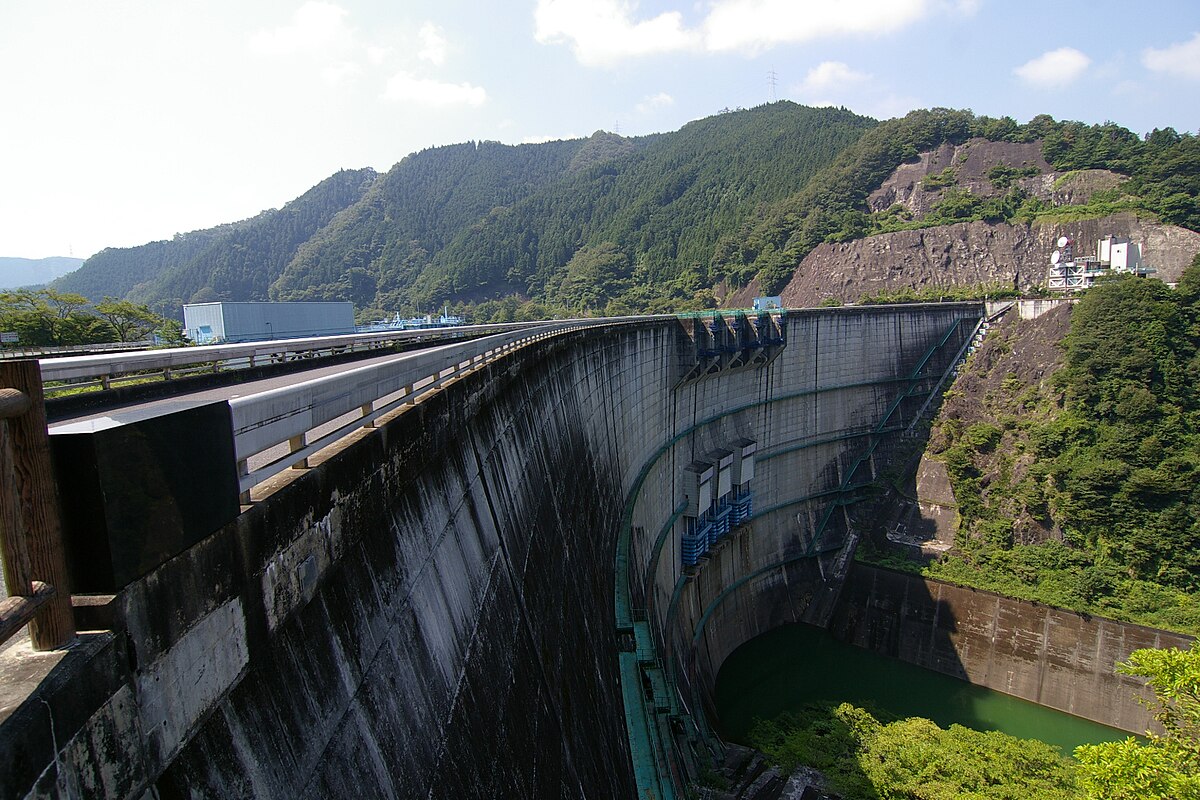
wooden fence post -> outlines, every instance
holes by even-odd
[[[48,650],[63,646],[74,638],[75,631],[59,511],[56,483],[52,468],[40,368],[37,360],[0,361],[0,387],[17,389],[31,401],[27,411],[6,421],[8,448],[12,454],[12,483],[4,494],[16,497],[19,509],[5,511],[1,519],[6,527],[19,518],[24,534],[25,557],[15,553],[5,553],[5,560],[16,560],[15,569],[25,568],[20,562],[28,559],[28,572],[23,576],[13,574],[19,585],[8,584],[10,594],[32,595],[34,580],[50,584],[55,591],[55,597],[42,607],[29,625],[34,650]],[[11,567],[6,563],[6,579]]]

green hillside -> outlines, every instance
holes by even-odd
[[[154,242],[134,248],[109,248],[88,259],[80,269],[54,282],[54,290],[81,294],[95,302],[107,296],[127,298],[145,304],[166,315],[179,317],[183,302],[218,300],[266,300],[268,285],[281,273],[299,247],[333,219],[336,214],[358,200],[375,179],[376,173],[370,169],[340,171],[278,210],[270,210],[244,221],[179,235],[169,241]]]
[[[848,241],[880,232],[974,220],[1002,223],[1039,219],[1100,217],[1121,210],[1200,231],[1200,139],[1165,128],[1143,138],[1113,124],[1091,126],[1039,116],[1024,125],[950,109],[921,110],[881,123],[846,111],[780,102],[697,120],[672,133],[630,139],[601,131],[586,139],[514,146],[485,141],[432,148],[407,157],[382,176],[368,170],[339,172],[287,206],[248,220],[133,248],[104,250],[53,287],[91,297],[127,297],[174,315],[184,301],[352,299],[362,317],[419,311],[446,304],[477,319],[712,307],[723,293],[751,284],[768,295],[782,288],[804,257],[822,242]],[[986,173],[995,191],[985,198],[957,185],[951,173],[926,178],[940,193],[931,211],[916,218],[900,206],[871,214],[865,200],[897,167],[941,145],[975,140],[1041,143],[1046,160],[1058,171],[1108,169],[1119,183],[1089,195],[1086,206],[1053,206],[1019,188],[1028,169],[996,166]]]
[[[419,304],[514,291],[570,311],[598,310],[614,299],[627,308],[677,307],[714,283],[709,271],[716,242],[771,205],[796,193],[875,122],[843,110],[807,108],[783,101],[747,111],[717,115],[688,124],[677,132],[656,137],[622,158],[593,166],[513,207],[497,208],[432,258],[405,298]]]
[[[973,220],[1000,222],[1056,216],[1097,217],[1127,209],[1154,216],[1165,222],[1200,231],[1200,138],[1169,129],[1155,130],[1144,139],[1112,123],[1088,126],[1078,122],[1058,122],[1043,114],[1021,126],[1010,118],[977,117],[967,110],[919,110],[880,124],[839,155],[838,160],[801,191],[718,243],[712,273],[740,286],[757,274],[762,292],[769,294],[783,287],[802,258],[824,241],[847,241],[903,227],[926,227]],[[1109,169],[1128,178],[1122,185],[1093,196],[1088,206],[1051,208],[1013,188],[1007,195],[986,201],[964,192],[949,192],[934,214],[916,223],[866,211],[866,196],[900,165],[944,143],[961,144],[976,136],[992,141],[1043,142],[1044,157],[1056,170]]]
[[[443,249],[456,234],[483,218],[490,210],[518,202],[552,182],[570,174],[573,163],[590,142],[575,140],[533,145],[508,146],[493,142],[470,143],[429,149],[405,158],[379,179],[361,199],[302,248],[270,289],[274,300],[351,299],[360,307],[375,305],[376,294],[388,295],[409,284],[427,264],[431,255]]]

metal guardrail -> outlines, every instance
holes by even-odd
[[[290,467],[306,467],[310,456],[356,430],[374,425],[376,420],[441,387],[447,382],[530,343],[582,328],[631,323],[663,318],[646,316],[581,320],[526,325],[517,330],[400,355],[386,363],[369,365],[289,386],[230,400],[239,486],[244,501],[249,501],[249,490]],[[285,443],[286,451],[277,452]]]
[[[5,344],[0,346],[0,360],[36,359],[57,354],[74,353],[78,354],[96,352],[115,352],[147,349],[154,346],[154,342],[150,340],[131,342],[116,342],[96,344],[81,344],[58,346],[34,346]]]
[[[113,382],[134,376],[158,375],[165,379],[203,371],[208,372],[252,367],[266,363],[295,360],[382,348],[390,345],[483,335],[494,332],[526,329],[535,324],[522,322],[440,328],[402,330],[360,334],[147,350],[98,353],[87,355],[40,359],[43,382],[64,382],[59,386],[46,386],[46,394],[51,395],[57,390],[97,386],[108,389]]]
[[[371,426],[376,419],[414,400],[466,371],[505,354],[522,345],[578,326],[546,325],[413,352],[383,364],[375,364],[281,388],[230,400],[240,491],[244,492],[294,465],[306,466],[308,457],[356,429]],[[249,466],[250,459],[287,442],[288,452],[253,470]],[[334,422],[332,430],[322,428]]]
[[[378,419],[438,388],[450,380],[529,343],[579,328],[674,318],[664,315],[461,326],[141,351],[129,353],[106,353],[40,360],[41,380],[66,383],[48,389],[100,385],[106,388],[124,376],[143,376],[157,372],[168,378],[198,371],[218,371],[385,347],[397,343],[432,342],[430,346],[376,364],[346,369],[336,374],[229,400],[242,501],[250,502],[249,490],[291,467],[306,468],[310,456],[352,432],[373,425]],[[478,337],[438,346],[437,339],[462,339],[465,335]]]

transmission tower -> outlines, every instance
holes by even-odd
[[[777,86],[777,72],[772,68],[768,73],[768,83],[770,87],[770,96],[771,102],[777,102],[777,94],[776,90]]]

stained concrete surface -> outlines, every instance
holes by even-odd
[[[830,309],[789,315],[786,348],[767,363],[680,384],[695,354],[677,322],[660,322],[559,336],[487,365],[359,439],[116,595],[119,629],[108,644],[105,679],[78,693],[79,671],[55,691],[73,696],[78,712],[47,719],[25,703],[21,725],[0,728],[0,747],[45,741],[8,765],[0,786],[11,797],[69,796],[72,787],[87,786],[104,796],[136,798],[151,789],[163,797],[625,797],[635,793],[619,685],[613,597],[615,542],[631,523],[629,579],[638,614],[648,613],[662,657],[678,677],[687,705],[698,710],[723,655],[762,629],[794,618],[829,617],[837,592],[822,594],[825,575],[845,570],[844,553],[772,566],[803,551],[810,526],[874,424],[896,399],[902,379],[945,333],[977,309],[949,305],[895,309]],[[679,532],[667,524],[682,496],[682,468],[700,456],[741,438],[760,443],[754,486],[760,515],[691,581],[681,571]],[[720,602],[729,584],[760,569],[764,574]],[[702,612],[714,609],[697,651],[691,642]],[[116,762],[128,766],[111,774],[95,767]],[[849,520],[840,514],[834,522],[841,537]],[[180,709],[178,724],[161,709]]]

